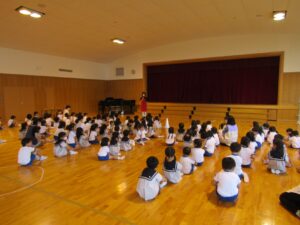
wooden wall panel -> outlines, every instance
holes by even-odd
[[[10,103],[5,102],[4,93],[7,88],[11,90],[11,91],[20,89],[24,91],[24,88],[29,88],[33,90],[33,97],[30,97],[31,104],[27,106],[19,107],[19,112],[16,114],[25,116],[27,112],[31,112],[33,107],[36,111],[41,111],[45,109],[62,108],[67,104],[71,105],[74,111],[79,111],[91,113],[96,113],[98,109],[98,101],[105,98],[105,81],[97,80],[91,80],[67,78],[44,77],[34,76],[0,74],[0,116],[5,121],[10,115],[17,112],[9,112],[5,109],[5,105]],[[5,96],[12,95],[17,102],[23,101],[20,95],[17,98],[14,93],[10,93],[6,90]]]
[[[129,100],[136,100],[138,105],[138,102],[142,92],[145,91],[145,87],[143,79],[134,79],[132,80],[116,80],[106,81],[106,90],[105,92],[107,97],[121,98]]]
[[[283,76],[283,83],[282,100],[282,104],[298,104],[300,100],[300,72],[296,72],[298,73],[285,73]]]

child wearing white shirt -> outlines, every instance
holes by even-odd
[[[76,130],[76,137],[80,147],[85,148],[89,147],[91,144],[89,143],[87,135],[86,135],[81,127],[78,127]]]
[[[211,131],[212,131],[214,139],[215,139],[215,143],[216,147],[220,145],[220,141],[217,129],[216,127],[212,127]]]
[[[235,160],[235,165],[234,172],[241,178],[239,179],[244,179],[245,182],[249,182],[249,179],[247,174],[243,172],[242,167],[242,159],[240,155],[241,145],[239,143],[235,142],[234,142],[230,144],[230,149],[232,153],[229,157]]]
[[[35,159],[39,160],[43,160],[47,158],[48,157],[40,155],[39,151],[32,146],[32,142],[30,138],[26,138],[22,139],[22,146],[19,151],[18,154],[18,161],[19,165],[24,166],[28,166],[32,165],[32,164]]]
[[[153,126],[154,130],[161,129],[162,127],[162,125],[160,121],[158,116],[157,115],[154,119],[154,121]]]
[[[204,146],[205,152],[204,156],[209,157],[213,155],[215,150],[216,145],[216,141],[214,137],[213,138],[213,134],[212,131],[208,131],[207,133],[206,131],[206,138]]]
[[[90,129],[89,136],[89,143],[92,144],[99,144],[99,142],[97,138],[98,134],[97,130],[98,128],[98,124],[94,123],[94,125],[93,123]]]
[[[194,142],[194,148],[192,148],[192,157],[196,164],[194,165],[199,166],[201,166],[202,165],[204,161],[204,157],[205,151],[201,148],[202,144],[201,139],[195,139]]]
[[[13,114],[8,121],[8,127],[11,128],[15,127],[16,126],[15,122],[15,118],[16,118]]]
[[[127,151],[131,150],[134,145],[135,145],[134,141],[129,139],[129,133],[130,131],[128,130],[124,130],[123,132],[123,136],[121,140],[120,147],[121,150]]]
[[[67,143],[71,148],[75,149],[77,144],[76,132],[75,132],[74,128],[74,124],[71,124],[67,126],[66,129],[68,132],[67,139]]]
[[[59,125],[54,134],[54,140],[57,141],[58,139],[58,134],[61,132],[66,132],[65,129],[66,124],[65,123],[64,121],[60,121],[59,124]]]
[[[195,161],[188,156],[191,154],[191,149],[188,147],[184,147],[183,150],[183,155],[180,160],[180,162],[182,165],[182,172],[187,175],[192,174],[197,168],[195,166]]]
[[[157,168],[158,164],[159,163],[157,158],[153,156],[150,156],[147,160],[147,166],[142,172],[139,178],[136,190],[140,197],[147,201],[150,200],[155,199],[160,192],[160,189],[166,185],[166,181],[165,180],[155,169]]]
[[[67,154],[74,155],[79,153],[75,151],[74,152],[73,148],[69,147],[66,142],[67,140],[67,134],[65,132],[61,132],[58,134],[58,138],[56,142],[55,141],[54,150],[54,155],[57,157],[63,157],[67,155]]]
[[[179,127],[176,135],[176,140],[180,142],[184,141],[183,140],[184,135],[185,131],[184,127],[184,123],[179,123]]]
[[[147,138],[146,136],[147,132],[144,127],[143,125],[139,124],[137,126],[137,131],[135,139],[138,144],[144,145],[145,141],[149,140],[148,136]]]
[[[271,144],[272,144],[274,139],[275,135],[277,135],[277,132],[275,127],[273,126],[272,125],[269,129],[269,131],[267,137],[267,141]]]
[[[230,158],[231,157],[227,157],[222,159],[222,166],[223,170],[216,174],[214,178],[217,188],[216,192],[219,200],[225,202],[234,202],[236,201],[238,197],[240,181],[239,177],[234,171],[235,165],[236,167],[234,159]]]
[[[180,182],[182,178],[183,173],[181,172],[182,168],[182,165],[178,162],[176,160],[175,152],[174,148],[170,147],[167,147],[165,150],[165,159],[163,167],[164,174],[168,181],[175,184]]]
[[[192,138],[190,134],[190,130],[188,130],[184,136],[183,138],[184,144],[183,142],[183,147],[192,147]]]
[[[258,147],[258,145],[256,141],[255,140],[255,136],[253,132],[252,131],[248,131],[250,132],[247,132],[246,136],[249,138],[250,142],[248,147],[254,152],[256,152],[256,151]]]
[[[291,136],[289,141],[290,147],[296,149],[300,149],[300,141],[299,132],[297,130],[293,130],[291,133]]]
[[[250,143],[250,139],[247,137],[242,137],[241,140],[241,148],[240,155],[242,159],[242,167],[245,168],[251,168],[251,165],[252,159],[255,153],[255,151],[249,147]]]
[[[110,158],[109,152],[110,152],[109,148],[108,144],[109,146],[109,139],[107,137],[103,137],[101,140],[101,147],[99,151],[98,152],[98,160],[103,161],[109,160]]]
[[[174,132],[174,128],[172,127],[171,126],[168,130],[168,134],[166,140],[166,144],[169,146],[173,146],[175,143],[176,138],[176,134]]]
[[[264,141],[264,136],[262,135],[263,133],[262,128],[258,127],[259,128],[254,127],[253,129],[252,127],[252,132],[253,132],[255,137],[255,141],[257,144],[257,149],[260,149],[261,148]]]
[[[271,126],[267,123],[264,123],[262,126],[263,131],[265,138],[267,138],[269,131],[269,127]]]
[[[113,132],[112,137],[111,139],[109,148],[110,152],[110,156],[114,159],[122,160],[125,159],[125,156],[121,156],[119,143],[118,142],[118,138],[119,140],[118,136],[119,136],[118,132]]]

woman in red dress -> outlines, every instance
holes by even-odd
[[[146,117],[147,113],[147,101],[146,92],[142,92],[142,97],[140,99],[140,105],[141,109],[140,107],[142,113],[142,117]]]

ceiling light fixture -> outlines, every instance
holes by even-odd
[[[32,17],[33,18],[40,18],[46,14],[41,12],[40,12],[36,10],[31,9],[23,6],[20,6],[14,10],[18,11],[18,12],[23,15],[27,15]]]
[[[286,17],[287,11],[273,11],[273,20],[276,21],[280,21],[285,19]]]
[[[116,44],[123,45],[125,42],[126,41],[118,38],[115,38],[111,40],[112,42]]]

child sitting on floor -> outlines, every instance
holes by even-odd
[[[241,145],[239,143],[235,142],[234,142],[230,144],[230,149],[232,153],[229,157],[233,159],[234,159],[235,163],[235,167],[234,172],[241,178],[239,179],[244,179],[245,182],[249,182],[249,178],[247,174],[243,172],[242,167],[242,159],[240,155]]]
[[[147,166],[142,172],[139,178],[136,190],[140,197],[147,201],[150,200],[155,199],[160,192],[160,189],[165,186],[167,182],[166,181],[155,169],[156,169],[159,163],[158,159],[154,156],[150,156],[147,160]]]
[[[40,155],[39,151],[32,146],[32,142],[30,138],[26,138],[22,139],[22,146],[19,151],[18,154],[18,161],[19,165],[24,166],[28,166],[32,165],[33,161],[36,159],[41,161],[46,159],[48,157]]]
[[[278,138],[276,138],[275,140],[274,138],[273,146],[268,154],[267,158],[268,159],[264,162],[268,164],[268,168],[273,174],[277,174],[277,175],[281,174],[286,173],[286,166],[288,162],[286,162],[286,158],[284,149],[284,145],[282,141]]]
[[[206,131],[206,138],[204,146],[205,152],[204,156],[209,157],[213,155],[215,150],[216,145],[216,141],[211,130],[210,129],[207,133]]]
[[[250,139],[247,137],[242,137],[241,140],[241,148],[240,155],[242,159],[242,167],[245,168],[251,168],[251,164],[253,157],[255,153],[255,150],[254,150],[249,147],[250,145]]]
[[[191,150],[189,147],[184,147],[183,150],[183,155],[180,160],[180,162],[182,165],[182,172],[187,175],[192,174],[197,168],[195,166],[195,162],[194,160],[190,158]]]
[[[292,148],[296,149],[300,149],[300,141],[299,132],[297,130],[293,130],[291,133],[291,136],[289,142],[289,146]]]
[[[8,127],[11,128],[15,127],[16,125],[16,124],[15,120],[16,116],[12,115],[8,121]]]
[[[219,200],[225,202],[234,202],[237,200],[239,191],[239,186],[241,182],[238,175],[234,172],[235,167],[235,165],[236,167],[234,159],[227,157],[222,159],[222,166],[223,170],[217,173],[214,179],[217,188],[216,192]]]
[[[121,140],[120,147],[121,150],[127,151],[131,150],[134,145],[135,145],[134,141],[129,139],[129,133],[130,131],[128,130],[124,130],[123,132],[123,136]]]
[[[169,146],[173,146],[175,143],[176,138],[176,134],[174,132],[174,128],[172,127],[171,126],[168,130],[168,134],[166,140],[166,144]]]
[[[67,155],[69,153],[70,155],[74,155],[79,153],[75,151],[73,151],[73,148],[67,145],[66,140],[67,142],[67,136],[65,132],[60,132],[58,135],[57,141],[55,142],[54,147],[54,155],[57,157],[63,157]]]
[[[182,165],[178,162],[176,160],[175,151],[173,147],[167,147],[165,150],[165,159],[163,167],[164,174],[168,181],[175,184],[180,182],[182,178],[183,173],[181,172],[182,168]]]
[[[192,148],[192,157],[196,164],[194,165],[199,166],[201,166],[202,165],[204,161],[204,157],[205,151],[201,148],[202,144],[202,143],[201,139],[195,139],[194,142],[194,148]]]
[[[179,123],[179,127],[176,135],[176,139],[177,141],[182,142],[183,141],[184,133],[185,133],[184,124],[183,123]]]

